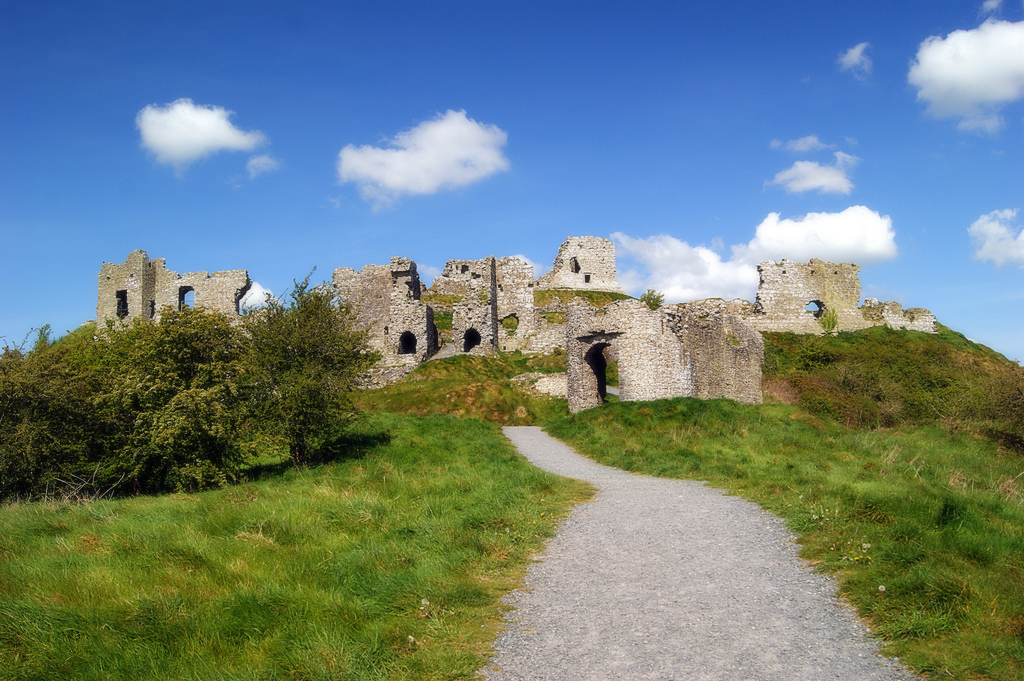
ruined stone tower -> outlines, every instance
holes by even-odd
[[[97,321],[101,323],[108,320],[126,322],[139,318],[159,320],[162,309],[168,308],[179,310],[190,303],[195,307],[222,313],[236,321],[239,317],[241,301],[252,285],[246,270],[232,270],[209,273],[203,272],[181,274],[165,269],[164,258],[149,259],[144,250],[134,250],[127,258],[125,263],[103,263],[99,274],[97,312]]]
[[[336,269],[333,274],[333,283],[341,299],[353,306],[359,324],[368,330],[368,346],[382,354],[381,365],[415,365],[434,355],[438,348],[437,332],[434,323],[432,308],[420,301],[421,286],[415,262],[406,258],[392,257],[390,265],[366,265],[359,272],[346,267]]]

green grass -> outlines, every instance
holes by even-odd
[[[349,437],[347,457],[313,469],[291,469],[219,491],[79,504],[13,504],[0,510],[0,679],[321,679],[474,678],[500,623],[500,597],[515,585],[528,558],[553,531],[555,520],[589,493],[581,484],[559,479],[527,466],[492,424],[440,416],[421,418],[379,414],[367,418]]]
[[[837,576],[842,592],[886,643],[886,652],[904,658],[913,668],[935,678],[1020,680],[1024,672],[1024,460],[988,439],[965,432],[952,433],[936,425],[907,426],[889,430],[853,430],[794,406],[775,404],[748,406],[727,401],[681,398],[643,403],[612,403],[574,415],[554,418],[544,426],[551,433],[596,460],[627,470],[661,476],[704,480],[737,493],[786,519],[803,546],[802,555],[820,569]]]
[[[557,301],[564,305],[574,299],[582,299],[596,307],[602,307],[612,302],[632,298],[627,295],[613,292],[569,290],[565,289],[554,289],[542,290],[534,289],[534,302],[537,307],[546,307]]]
[[[565,371],[565,353],[557,352],[546,355],[526,355],[516,352],[491,358],[463,355],[426,362],[400,381],[384,388],[361,391],[352,395],[357,407],[366,411],[383,411],[423,415],[441,413],[464,417],[474,417],[505,425],[531,425],[554,416],[568,413],[565,400],[532,393],[513,386],[509,379],[520,374],[534,372],[552,373]]]
[[[460,295],[456,295],[433,293],[429,292],[421,293],[420,301],[435,308],[435,314],[437,310],[436,308],[441,308],[450,310],[453,305],[463,300],[464,296]]]

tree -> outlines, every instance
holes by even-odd
[[[639,300],[648,306],[652,310],[656,310],[664,304],[664,294],[649,288],[641,295]]]
[[[0,499],[15,496],[29,497],[40,494],[60,494],[87,481],[96,482],[96,463],[100,458],[100,444],[105,428],[104,420],[96,410],[95,402],[102,380],[102,375],[67,360],[66,352],[50,350],[48,345],[36,344],[36,350],[26,354],[17,348],[6,347],[0,355]]]
[[[285,300],[267,296],[265,305],[249,312],[245,320],[247,377],[253,409],[262,426],[283,435],[287,441],[292,459],[298,463],[308,463],[313,441],[352,421],[357,414],[349,396],[357,376],[372,367],[380,356],[367,350],[366,331],[357,328],[355,317],[349,306],[341,301],[333,287],[325,283],[311,287],[308,276],[300,282],[294,282],[294,287]]]
[[[119,440],[108,442],[108,455],[136,491],[191,491],[224,485],[236,472],[243,458],[239,445],[239,425],[244,402],[240,382],[242,349],[240,332],[224,314],[189,308],[179,310],[163,309],[160,323],[139,319],[127,328],[109,328],[99,361],[114,379],[100,404],[118,425]]]

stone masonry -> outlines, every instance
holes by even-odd
[[[537,289],[564,289],[606,291],[624,293],[617,279],[614,243],[607,239],[589,236],[567,238],[560,247],[551,271],[541,277],[537,282]]]
[[[747,320],[760,331],[788,331],[807,334],[822,334],[821,317],[832,310],[836,313],[839,331],[853,331],[882,324],[898,329],[904,328],[932,333],[936,333],[936,319],[930,312],[921,308],[912,308],[904,312],[898,303],[879,304],[877,300],[869,299],[863,308],[858,307],[861,291],[858,265],[846,263],[839,264],[813,259],[806,264],[783,259],[781,263],[765,261],[758,266],[760,282],[753,310]]]
[[[127,258],[125,263],[103,263],[99,275],[97,310],[97,319],[101,324],[107,320],[127,323],[136,318],[159,320],[162,310],[169,308],[178,310],[185,306],[191,293],[194,307],[223,313],[233,320],[238,320],[240,301],[252,286],[246,270],[232,270],[209,273],[203,272],[180,274],[166,269],[164,258],[149,259],[144,250],[134,250]]]
[[[667,305],[653,311],[637,300],[623,300],[597,309],[578,301],[569,305],[566,326],[568,401],[572,413],[601,404],[605,395],[605,369],[612,354],[618,358],[619,400],[640,401],[686,396],[708,399],[724,397],[745,403],[761,403],[761,368],[764,350],[761,334],[743,319],[744,300],[730,302],[711,300],[679,305]]]
[[[368,344],[372,350],[380,352],[382,356],[379,366],[416,365],[434,355],[438,348],[437,332],[434,322],[432,308],[420,301],[421,286],[415,262],[406,258],[392,257],[390,265],[367,265],[358,272],[346,267],[336,269],[333,274],[333,283],[341,299],[353,306],[359,324],[369,330]]]

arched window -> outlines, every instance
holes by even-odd
[[[481,334],[475,329],[471,328],[466,331],[464,338],[464,346],[463,351],[468,352],[475,347],[479,346],[481,343]]]
[[[183,286],[179,288],[178,297],[178,309],[180,310],[186,308],[194,308],[194,300],[195,296],[193,287]]]
[[[399,347],[398,354],[412,354],[416,353],[417,341],[416,335],[409,331],[404,331],[399,338]]]

